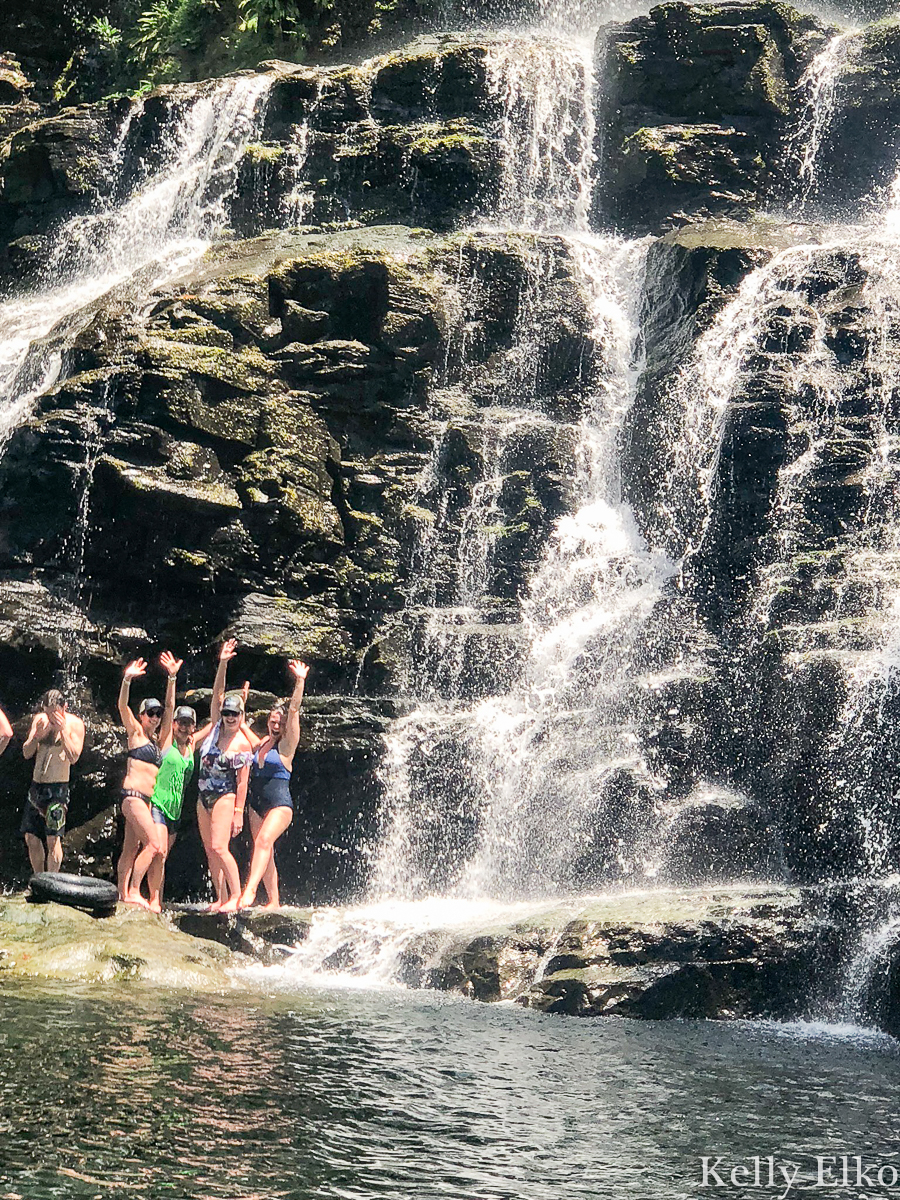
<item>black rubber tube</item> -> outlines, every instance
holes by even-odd
[[[42,872],[31,876],[30,883],[31,894],[35,900],[54,901],[72,906],[97,910],[108,910],[114,908],[117,900],[117,890],[114,884],[97,878],[57,872]]]

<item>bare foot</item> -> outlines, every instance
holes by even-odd
[[[141,908],[148,910],[150,906],[148,902],[141,895],[133,893],[128,893],[124,898],[122,902],[127,905]]]
[[[222,908],[222,901],[215,901],[204,909],[202,911],[206,913],[213,914],[220,912]]]
[[[281,906],[279,901],[269,901],[264,905],[260,906],[260,911],[265,912],[276,911],[280,911]]]
[[[239,902],[238,897],[233,897],[226,902],[222,904],[219,910],[222,913],[234,913],[237,911]]]
[[[162,907],[160,901],[157,899],[152,899],[148,905],[149,911],[158,914],[162,913]]]
[[[251,907],[255,904],[256,896],[255,890],[251,892],[249,889],[245,889],[238,901],[238,908],[243,910]]]

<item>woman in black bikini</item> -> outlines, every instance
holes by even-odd
[[[274,859],[274,844],[291,824],[294,809],[289,786],[293,760],[299,742],[300,728],[299,714],[309,667],[298,660],[292,660],[288,666],[295,679],[294,691],[287,705],[278,704],[269,712],[266,738],[256,747],[250,775],[250,818],[254,847],[248,880],[239,900],[240,909],[253,906],[260,881],[264,885],[267,895],[266,909],[277,909],[280,905],[277,870]]]
[[[133,679],[145,674],[148,664],[141,658],[125,667],[118,700],[118,710],[128,736],[128,752],[125,778],[122,785],[121,802],[125,826],[123,847],[117,866],[119,897],[125,903],[148,907],[148,902],[133,888],[131,879],[134,862],[141,844],[153,848],[154,856],[164,853],[160,828],[152,819],[150,805],[154,785],[161,761],[160,741],[165,740],[171,727],[175,698],[175,679],[182,663],[166,650],[159,658],[168,675],[165,709],[156,699],[143,699],[136,718],[129,705],[130,686]]]

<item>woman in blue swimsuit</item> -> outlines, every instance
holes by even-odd
[[[121,804],[125,825],[123,847],[117,866],[119,897],[122,902],[148,908],[148,903],[132,885],[132,874],[135,861],[141,844],[153,848],[154,856],[162,854],[163,850],[159,829],[152,819],[150,808],[152,793],[162,758],[160,741],[165,740],[171,727],[175,698],[175,679],[182,663],[166,650],[159,658],[168,676],[165,707],[156,699],[146,699],[141,702],[137,718],[129,706],[130,685],[133,679],[145,674],[148,665],[144,659],[135,660],[125,668],[118,698],[118,710],[128,738],[127,766],[121,793]]]
[[[288,664],[295,681],[294,691],[287,705],[278,705],[270,711],[267,724],[267,735],[254,751],[250,777],[250,820],[254,846],[250,870],[246,885],[240,897],[239,908],[253,906],[260,881],[264,885],[267,895],[266,910],[280,907],[277,872],[274,860],[274,844],[287,829],[293,819],[293,803],[290,792],[290,781],[293,759],[299,742],[300,728],[299,714],[309,667],[296,659]]]

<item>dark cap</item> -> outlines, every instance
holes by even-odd
[[[161,714],[163,710],[163,705],[158,699],[152,698],[146,698],[141,701],[139,708],[139,716],[152,711],[158,710]]]
[[[221,713],[226,714],[228,713],[242,715],[244,711],[243,703],[240,695],[233,695],[226,696],[221,705]]]
[[[174,721],[185,720],[189,720],[196,723],[196,712],[191,706],[180,706],[175,710],[174,717]]]

